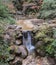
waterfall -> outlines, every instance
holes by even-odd
[[[25,31],[23,35],[23,45],[25,45],[29,53],[32,53],[33,52],[35,48],[32,44],[31,37],[31,32],[29,31]]]

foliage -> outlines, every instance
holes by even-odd
[[[42,26],[36,33],[35,38],[36,42],[42,41],[44,43],[42,44],[41,42],[41,46],[40,46],[36,49],[39,50],[37,49],[42,50],[40,52],[44,50],[45,54],[46,55],[56,57],[56,39],[52,36],[55,35],[56,35],[56,30],[54,29],[53,31],[53,28],[52,28],[47,25],[48,26]]]
[[[0,65],[9,65],[9,62],[8,64],[7,60],[10,56],[8,49],[9,45],[9,43],[6,43],[3,38],[3,34],[5,31],[6,27],[10,24],[14,24],[15,22],[15,21],[12,16],[12,15],[9,14],[9,8],[8,10],[7,6],[4,5],[2,1],[4,0],[0,0]]]
[[[4,31],[4,26],[8,25],[7,24],[7,22],[6,18],[7,18],[7,20],[10,15],[7,13],[9,13],[8,8],[4,5],[2,3],[3,0],[0,0],[0,33],[3,33]],[[9,20],[9,21],[10,21],[11,20]],[[8,21],[8,23],[9,23],[9,22]]]
[[[48,0],[43,0],[43,4],[42,5],[39,13],[40,13],[38,17],[38,18],[47,19],[51,19],[56,17],[56,0],[50,0],[52,1]]]
[[[46,52],[51,56],[52,56],[56,57],[56,40],[53,41],[53,42],[46,47]]]
[[[4,0],[0,0],[0,22],[1,20],[5,23],[9,22],[7,23],[12,24],[16,23],[15,22],[15,21],[12,16],[12,15],[9,14],[9,10],[7,6],[6,6],[1,2]]]
[[[22,13],[26,15],[29,14],[36,14],[38,12],[40,7],[42,3],[39,3],[43,1],[41,0],[13,0],[14,5],[17,10],[22,11]],[[26,6],[24,10],[23,8],[25,7],[23,5],[25,2],[27,7]],[[36,5],[34,5],[28,6],[30,5],[27,5],[32,3]]]
[[[6,44],[3,39],[2,34],[0,36],[0,64],[3,65],[3,64],[8,65],[7,58],[9,58],[10,55],[8,49],[9,46],[7,42]]]

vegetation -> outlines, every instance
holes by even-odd
[[[5,32],[6,26],[8,26],[10,24],[14,24],[15,22],[15,21],[11,15],[9,13],[9,8],[8,10],[7,6],[5,6],[2,2],[2,0],[0,0],[0,65],[9,65],[7,61],[7,58],[11,57],[10,56],[8,49],[9,46],[8,43],[4,42],[3,36],[4,30]]]
[[[23,12],[23,14],[26,14],[27,15],[27,14],[33,14],[33,13],[36,14],[39,10],[42,3],[42,0],[13,0],[13,3],[16,9]],[[25,7],[25,9],[23,9],[24,7],[23,4],[26,3],[25,5],[26,5],[27,7]],[[32,5],[29,6],[28,4],[31,4],[32,2],[33,6]],[[27,4],[27,3],[29,3]],[[34,5],[34,4],[36,4]]]
[[[48,0],[43,0],[43,2],[39,13],[41,14],[37,17],[44,19],[52,19],[56,17],[56,0],[50,0],[52,1]]]
[[[9,53],[10,49],[10,47],[9,49],[10,45],[9,42],[5,42],[4,37],[5,31],[8,26],[8,25],[12,25],[15,24],[15,21],[12,15],[11,15],[9,10],[7,6],[3,4],[3,1],[2,3],[3,0],[0,0],[0,65],[9,65],[9,62],[8,62],[12,57],[10,56],[14,54],[16,59],[17,56],[16,55],[18,54],[13,52],[13,54],[11,54]],[[42,4],[42,0],[36,0],[38,1],[34,0],[24,0],[26,1],[22,0],[13,0],[14,5],[17,9],[18,10],[23,11],[23,7],[24,8],[22,5],[27,2],[28,3],[33,3],[37,5],[35,6],[26,7],[25,11],[23,13],[27,14],[25,15],[29,14],[33,14],[34,12],[34,14],[39,13],[39,14],[38,18],[42,19],[46,19],[44,20],[49,19],[54,19],[56,16],[56,0],[50,0],[52,1],[48,0],[43,0],[43,2]],[[44,25],[41,27],[40,25],[39,28],[40,26],[39,31],[38,29],[34,35],[34,44],[36,41],[36,45],[35,46],[38,53],[39,51],[42,52],[42,50],[45,54],[45,56],[54,57],[55,59],[56,55],[56,29],[52,29],[54,28],[47,26],[49,25]],[[23,40],[19,38],[22,38],[21,32],[22,34],[22,30],[19,25],[17,28],[15,25],[16,29],[14,30],[10,29],[6,30],[10,32],[11,31],[12,31],[10,36],[10,33],[8,33],[9,37],[11,37],[10,41],[12,46],[13,46],[13,42],[16,46],[18,45],[18,46],[21,45],[20,43],[23,43],[21,41]],[[15,39],[16,35],[15,37],[16,33],[18,37],[16,38]],[[21,53],[19,50],[19,52],[19,57]],[[40,40],[41,42],[38,44],[38,43]],[[15,49],[13,48],[11,52]],[[25,53],[21,54],[24,55],[24,54]],[[18,50],[16,51],[17,53]],[[41,6],[41,10],[40,8]],[[20,11],[19,13],[21,13]],[[12,28],[14,28],[13,26]],[[20,27],[20,31],[19,29]],[[18,43],[20,44],[17,43],[20,42]]]
[[[42,26],[36,34],[35,36],[36,42],[41,41],[44,43],[42,44],[41,42],[41,46],[37,47],[36,47],[38,51],[39,48],[40,52],[43,51],[46,53],[44,54],[52,57],[56,57],[56,40],[53,36],[55,32],[55,36],[56,35],[55,31],[56,33],[55,29],[54,31],[51,27],[48,27],[48,25],[46,26]]]

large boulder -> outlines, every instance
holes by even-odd
[[[28,54],[28,52],[25,46],[22,45],[20,46],[17,48],[16,47],[15,53],[18,54],[20,53],[18,52],[22,53],[20,55],[21,58],[26,58]]]
[[[35,27],[35,25],[38,25],[45,22],[43,19],[38,19],[34,18],[36,19],[31,19],[23,20],[19,20],[15,23],[18,25],[22,26],[23,31],[24,30],[28,30],[32,31]]]
[[[11,54],[15,54],[15,55],[20,57],[24,59],[25,58],[27,57],[28,53],[28,52],[25,46],[21,45],[19,46],[15,45],[11,45],[13,46],[10,46],[10,52]]]
[[[21,25],[23,30],[31,30],[35,27],[34,26],[31,21],[32,20],[20,20],[16,22],[17,25]]]

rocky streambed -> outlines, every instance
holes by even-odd
[[[22,20],[17,21],[17,24],[15,25],[10,25],[7,27],[5,32],[3,36],[4,37],[4,41],[9,44],[9,49],[8,47],[9,51],[9,52],[11,55],[10,59],[7,61],[11,64],[9,65],[56,65],[56,63],[55,63],[53,58],[55,58],[51,56],[51,57],[45,54],[49,52],[47,51],[46,51],[45,47],[46,49],[46,45],[47,47],[49,43],[50,44],[55,38],[56,40],[56,36],[53,35],[53,31],[55,27],[48,25],[48,23],[43,23],[41,25],[41,21],[43,22],[43,20],[42,20],[38,20],[38,26],[37,23],[36,26],[31,23],[33,22],[30,22],[34,20],[25,20],[26,21]],[[37,21],[37,19],[33,21],[35,21],[35,24]],[[30,32],[32,33],[27,33]],[[29,51],[30,49],[30,53]]]

